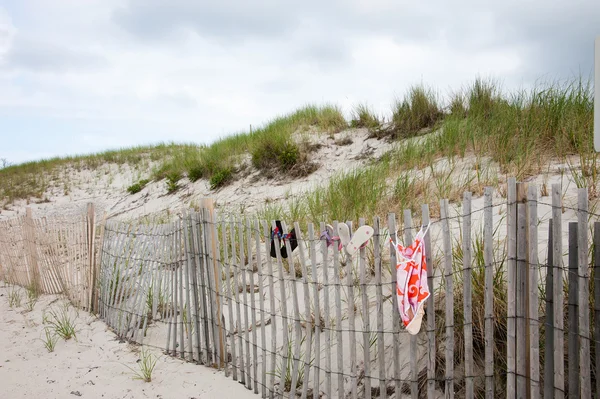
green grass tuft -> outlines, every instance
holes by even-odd
[[[131,194],[135,194],[141,191],[149,182],[149,180],[148,179],[144,179],[137,182],[127,188],[127,191]]]
[[[409,137],[419,133],[422,129],[433,128],[443,117],[437,96],[433,90],[422,85],[418,85],[410,88],[408,93],[402,101],[396,101],[394,106],[392,118],[393,126],[391,131],[394,137],[401,138]]]
[[[370,130],[379,128],[381,125],[381,121],[370,108],[367,104],[360,104],[355,106],[352,113],[352,119],[350,123],[352,127],[361,128],[366,128]]]

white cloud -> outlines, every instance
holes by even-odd
[[[0,7],[0,130],[3,141],[0,157],[21,158],[27,153],[9,138],[27,118],[40,118],[47,122],[44,131],[28,130],[28,134],[57,134],[67,126],[85,136],[85,150],[99,150],[105,147],[164,140],[207,141],[258,124],[310,102],[335,102],[348,110],[357,102],[367,102],[385,114],[395,96],[401,96],[409,85],[423,81],[445,94],[470,82],[478,75],[497,77],[509,88],[531,83],[546,72],[562,78],[581,67],[584,74],[590,72],[595,24],[600,18],[600,9],[593,0],[578,0],[576,6],[566,2],[498,3],[490,4],[465,0],[449,4],[440,0],[424,3],[391,0],[315,1],[284,3],[275,0],[214,2],[177,0],[173,3],[152,0],[123,2],[114,0],[30,0]],[[56,148],[43,148],[44,152],[62,152],[58,142]]]

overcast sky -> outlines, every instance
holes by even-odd
[[[395,96],[401,96],[409,85],[422,82],[435,87],[443,95],[472,81],[478,76],[491,76],[501,81],[506,89],[532,85],[538,78],[568,78],[581,73],[586,77],[592,77],[594,37],[600,34],[600,0],[467,1],[337,0],[308,0],[289,2],[282,0],[163,0],[0,0],[0,157],[16,162],[58,155],[93,152],[111,148],[168,141],[208,143],[221,136],[240,131],[308,103],[334,102],[348,111],[355,103],[366,102],[381,113],[388,113]]]

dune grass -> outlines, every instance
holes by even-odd
[[[49,158],[36,161],[27,162],[15,165],[10,165],[0,169],[0,203],[10,203],[17,199],[42,198],[46,190],[53,185],[59,185],[66,182],[61,182],[59,172],[65,168],[70,167],[76,170],[88,169],[93,170],[106,163],[112,163],[120,165],[127,164],[131,166],[139,165],[145,160],[157,160],[171,157],[187,146],[182,144],[168,143],[161,143],[153,146],[139,146],[105,151],[101,153]]]
[[[260,213],[271,218],[290,219],[303,223],[327,220],[350,220],[393,212],[400,213],[404,209],[419,209],[421,204],[429,203],[434,217],[439,199],[460,200],[463,191],[471,191],[476,195],[481,195],[486,185],[496,186],[507,176],[514,176],[520,180],[541,173],[551,160],[564,161],[568,155],[579,156],[583,168],[573,171],[580,184],[597,187],[598,168],[593,147],[593,88],[590,82],[579,77],[570,80],[540,82],[531,89],[505,94],[494,80],[477,79],[466,89],[451,96],[445,114],[439,115],[440,106],[432,90],[419,86],[411,88],[403,101],[395,104],[393,127],[385,133],[407,138],[398,142],[394,149],[371,165],[358,170],[344,171],[310,192],[279,204],[268,204]],[[421,136],[422,128],[440,127],[435,133]],[[458,169],[458,162],[467,156],[476,157],[474,162],[462,163]],[[444,158],[447,163],[444,167],[435,169],[433,165]],[[355,125],[359,114],[365,107],[358,107],[354,114]]]
[[[569,155],[578,155],[584,168],[572,171],[581,182],[596,187],[598,172],[592,144],[593,104],[593,89],[591,81],[577,77],[564,81],[541,81],[531,89],[508,93],[493,79],[477,79],[470,85],[450,95],[445,104],[435,90],[423,84],[410,87],[404,97],[392,106],[390,123],[386,124],[365,104],[358,104],[352,111],[350,125],[346,121],[340,108],[329,104],[321,106],[309,105],[274,119],[259,128],[225,137],[209,145],[181,144],[162,144],[150,147],[138,147],[83,156],[56,158],[0,168],[0,197],[6,203],[18,198],[41,197],[51,184],[57,184],[56,170],[60,165],[76,168],[94,168],[106,162],[137,164],[150,160],[156,161],[151,177],[156,180],[166,179],[166,192],[175,192],[180,187],[179,180],[187,176],[191,182],[205,178],[213,190],[222,187],[243,176],[244,169],[250,167],[260,170],[263,177],[300,176],[310,173],[318,167],[311,160],[310,154],[315,148],[306,137],[307,132],[333,134],[350,126],[369,128],[374,136],[400,139],[394,149],[377,163],[359,170],[345,171],[306,195],[278,204],[267,204],[261,213],[279,217],[294,216],[299,222],[315,221],[326,216],[330,219],[356,219],[361,215],[385,210],[398,211],[402,207],[415,208],[419,202],[436,203],[440,196],[459,193],[463,188],[479,191],[484,184],[498,183],[505,174],[521,179],[540,173],[551,159],[563,160]],[[459,180],[441,175],[430,167],[438,159],[447,158],[451,164],[471,154],[477,157],[473,171]],[[489,167],[490,161],[499,166],[499,170]],[[422,134],[434,130],[432,134]]]

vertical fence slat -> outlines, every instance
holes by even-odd
[[[196,221],[197,213],[190,213],[189,216],[188,227],[191,255],[191,268],[192,296],[195,313],[194,321],[195,319],[196,339],[196,355],[199,363],[202,363],[201,321],[201,314],[198,283],[198,259],[199,249],[197,244],[195,232],[196,230]],[[224,245],[226,245],[225,226],[223,229],[223,239]]]
[[[563,280],[564,276],[562,255],[563,257],[562,244],[562,214],[561,185],[557,183],[552,185],[553,253],[553,265],[554,271],[553,275],[554,281],[553,285],[554,319],[554,392],[555,399],[560,399],[564,397],[564,341],[563,296]]]
[[[463,273],[464,295],[463,299],[464,313],[464,328],[465,362],[465,398],[472,399],[474,394],[474,379],[473,356],[473,339],[472,304],[472,257],[471,234],[471,202],[472,194],[466,191],[463,196]]]
[[[275,395],[275,374],[277,346],[277,324],[275,306],[275,288],[273,267],[272,263],[272,259],[269,254],[270,250],[270,242],[269,227],[267,222],[264,222],[264,228],[265,244],[267,256],[267,269],[269,285],[270,305],[271,329],[271,360],[270,365],[272,370],[269,381],[269,398],[274,399]]]
[[[318,399],[320,396],[320,382],[321,338],[321,332],[324,327],[321,322],[321,316],[319,292],[318,281],[317,258],[316,247],[317,246],[314,231],[314,225],[309,223],[308,227],[310,246],[310,255],[312,271],[311,282],[313,290],[314,304],[314,323],[313,328],[315,332],[314,359],[315,364],[314,368],[313,389],[313,399]]]
[[[296,396],[298,382],[298,372],[300,365],[300,360],[301,330],[299,306],[297,287],[296,283],[297,271],[294,259],[293,252],[291,248],[291,244],[289,239],[284,239],[284,243],[288,257],[288,264],[289,270],[293,310],[293,315],[294,337],[292,340],[293,346],[288,347],[292,350],[291,356],[292,360],[292,370],[290,392],[289,397],[291,398]],[[289,233],[286,224],[282,221],[281,223],[285,237]]]
[[[310,294],[308,284],[308,271],[305,250],[305,241],[301,232],[299,223],[295,221],[294,226],[296,233],[298,246],[298,250],[302,271],[302,280],[304,296],[305,316],[305,326],[306,333],[304,357],[304,365],[302,366],[304,370],[304,377],[302,383],[302,389],[301,398],[306,399],[308,395],[308,387],[310,375],[310,360],[312,349],[312,345],[314,325],[311,322],[311,309]]]
[[[398,310],[398,299],[396,294],[397,290],[397,281],[396,264],[397,266],[396,252],[392,242],[389,243],[390,257],[390,268],[392,280],[391,292],[392,296],[392,304],[393,338],[393,371],[395,386],[395,393],[400,393],[402,388],[401,373],[401,368],[399,356],[400,338],[400,316]],[[396,217],[394,213],[388,213],[388,229],[391,241],[397,242]]]
[[[355,262],[354,261],[354,257],[346,253],[346,274],[347,296],[348,303],[347,307],[348,315],[348,341],[350,352],[350,383],[351,387],[350,396],[352,398],[356,398],[357,394],[356,355],[356,327],[355,318],[358,308],[355,301],[354,288],[354,278],[353,271]],[[352,235],[352,223],[348,222],[349,230]],[[364,219],[360,219],[360,226],[364,225]]]
[[[252,247],[253,245],[252,240],[253,230],[250,222],[247,218],[246,222],[247,236],[247,243],[248,259],[245,270],[249,274],[250,282],[250,288],[249,293],[250,297],[252,338],[253,349],[252,356],[252,363],[254,382],[254,393],[259,394],[258,365],[258,346],[257,337],[256,306],[255,292],[254,269],[252,265],[253,260],[252,257]],[[257,263],[257,269],[260,267]],[[258,251],[257,253],[257,260],[258,258]]]
[[[516,241],[517,245],[516,286],[516,372],[516,390],[518,399],[527,397],[528,373],[527,361],[529,349],[528,340],[528,335],[526,330],[527,322],[527,297],[528,293],[527,288],[527,239],[526,229],[527,225],[526,210],[526,204],[522,203],[522,183],[518,184],[517,222],[517,228]]]
[[[226,367],[226,363],[227,359],[226,352],[223,311],[223,305],[221,300],[222,296],[222,271],[223,269],[219,242],[218,238],[217,221],[217,214],[214,208],[214,202],[211,200],[211,239],[214,241],[212,247],[214,256],[213,265],[214,275],[214,284],[216,312],[216,321],[215,325],[216,329],[216,333],[215,338],[217,354],[217,360],[216,364],[219,369]]]
[[[278,272],[280,291],[280,303],[282,322],[282,332],[283,336],[282,343],[282,360],[280,370],[280,377],[279,388],[283,397],[285,390],[285,379],[288,372],[287,368],[289,363],[288,349],[290,344],[288,333],[288,319],[289,315],[287,309],[287,300],[284,274],[283,273],[283,265],[281,255],[281,243],[278,236],[274,235],[273,237],[278,266]],[[272,228],[274,232],[277,227],[276,222],[272,221]]]
[[[418,357],[417,336],[410,334],[410,365],[411,399],[418,399]],[[413,240],[412,223],[412,218],[411,211],[407,209],[403,211],[404,225],[404,236],[405,246],[410,246]]]
[[[446,292],[445,295],[445,329],[446,333],[445,340],[446,349],[445,364],[445,397],[449,399],[454,398],[454,291],[452,261],[452,248],[450,228],[448,200],[440,200],[440,213],[442,221],[443,237],[444,263],[445,285]]]
[[[324,300],[323,308],[324,312],[325,336],[325,394],[327,398],[331,398],[332,392],[331,369],[332,352],[331,347],[331,321],[330,310],[331,306],[329,298],[329,290],[330,286],[329,281],[329,261],[327,240],[321,239],[321,247],[323,259],[323,302]],[[325,223],[321,222],[320,226],[322,232],[326,229]],[[334,246],[338,244],[336,241],[332,241]]]
[[[248,286],[246,277],[247,273],[247,269],[246,264],[247,264],[246,249],[248,250],[248,256],[250,253],[250,248],[246,248],[245,249],[244,234],[245,229],[242,219],[238,219],[240,248],[239,249],[240,257],[239,268],[242,278],[242,287],[241,285],[244,314],[244,320],[241,329],[237,332],[241,335],[243,333],[245,344],[245,350],[246,358],[245,356],[246,370],[246,386],[250,391],[252,388],[252,370],[250,346],[249,327],[249,313],[248,306],[249,308],[248,293]]]
[[[344,393],[344,377],[343,373],[344,369],[343,352],[342,317],[341,292],[341,279],[340,275],[341,271],[340,266],[340,252],[336,243],[334,241],[334,248],[333,257],[334,285],[336,317],[336,343],[337,365],[337,373],[338,381],[337,390],[339,399],[343,399]],[[337,231],[338,223],[334,221],[334,231]]]
[[[485,274],[485,306],[485,324],[484,328],[485,340],[485,351],[484,355],[485,369],[485,395],[486,399],[493,399],[495,395],[494,378],[494,327],[495,323],[494,316],[494,271],[493,226],[493,189],[490,187],[486,187],[484,193],[484,252]]]
[[[579,386],[579,357],[578,300],[578,222],[570,222],[568,225],[568,241],[569,245],[568,262],[568,360],[568,398],[578,398],[580,393]]]
[[[266,326],[264,302],[264,298],[265,294],[264,290],[263,271],[261,244],[260,238],[261,234],[260,225],[257,219],[254,223],[256,253],[256,258],[258,274],[260,318],[261,332],[261,345],[262,349],[261,366],[261,389],[262,399],[267,397],[266,375],[267,371],[266,330]]]
[[[379,398],[387,398],[386,381],[386,372],[384,334],[384,311],[383,306],[384,302],[383,297],[382,274],[382,261],[380,248],[384,246],[382,241],[381,243],[380,221],[379,217],[375,217],[373,225],[374,231],[374,248],[375,274],[377,318],[377,337],[379,384]]]
[[[538,278],[539,269],[538,254],[538,221],[537,198],[538,186],[531,184],[528,189],[528,196],[527,200],[528,208],[528,219],[529,265],[529,297],[530,295],[528,314],[529,312],[530,338],[530,354],[531,398],[536,399],[540,397],[540,373],[539,354],[540,350],[539,345],[539,304],[538,291],[539,287]]]
[[[359,271],[359,276],[360,290],[362,301],[362,309],[361,314],[363,322],[363,353],[364,375],[364,399],[371,399],[371,352],[370,339],[371,333],[369,299],[367,290],[366,263],[366,248],[360,248]],[[364,219],[359,219],[360,226],[363,226],[365,223]]]
[[[177,220],[174,224],[175,232],[174,230],[175,240],[175,251],[177,258],[176,263],[178,279],[179,298],[180,330],[180,355],[181,359],[185,359],[185,332],[186,324],[184,318],[186,315],[184,292],[184,288],[183,272],[185,263],[181,253],[181,239],[180,235],[181,229],[181,220]]]
[[[589,249],[588,244],[588,193],[587,188],[580,188],[578,191],[578,223],[579,229],[578,236],[578,272],[579,278],[578,289],[579,333],[581,338],[580,347],[580,381],[581,397],[586,398],[591,397],[592,393],[591,388],[590,350],[589,294],[590,296],[589,283],[590,275],[588,253]],[[596,368],[600,367],[597,363]]]
[[[600,393],[600,314],[600,222],[594,222],[594,238],[593,236],[594,243],[594,318],[595,348],[596,380],[596,390],[597,394]]]
[[[546,270],[545,301],[545,345],[544,368],[544,399],[550,399],[554,397],[554,302],[554,276],[553,257],[554,253],[553,246],[553,220],[550,218],[548,230],[548,249]]]
[[[507,297],[507,398],[516,397],[516,325],[515,321],[516,311],[516,258],[517,244],[516,242],[517,228],[516,178],[509,178],[507,190],[507,217],[508,265],[507,288],[508,292]]]
[[[238,235],[236,233],[239,229],[239,225],[235,222],[233,216],[230,223],[231,229],[232,257],[232,261],[234,270],[233,283],[232,289],[233,289],[236,306],[236,311],[237,319],[235,325],[231,327],[235,331],[234,335],[237,334],[239,351],[237,368],[238,366],[240,373],[240,383],[246,385],[246,371],[244,365],[244,353],[242,333],[243,330],[241,304],[239,296],[240,291],[239,284],[239,278],[241,259],[238,263],[237,256],[237,247],[236,240]],[[240,259],[244,257],[240,247]]]
[[[425,235],[424,241],[426,262],[428,275],[428,279],[427,283],[431,294],[427,300],[426,310],[427,330],[427,337],[428,341],[427,352],[427,399],[434,399],[436,394],[436,338],[435,305],[434,282],[434,267],[431,249],[431,232]],[[429,207],[426,203],[422,207],[422,224],[427,227],[430,222]]]

